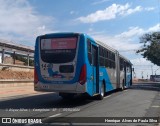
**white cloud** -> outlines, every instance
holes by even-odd
[[[112,5],[103,10],[99,10],[86,16],[82,16],[76,19],[76,20],[81,22],[84,23],[94,23],[100,21],[109,20],[117,18],[119,16],[125,16],[130,15],[137,12],[146,11],[151,11],[155,9],[152,7],[150,7],[144,8],[140,6],[136,6],[135,8],[131,8],[131,5],[128,3],[124,4],[126,5],[114,4],[112,4]],[[98,4],[102,2],[102,3],[107,1],[108,0],[104,0],[96,2],[93,4]]]
[[[147,28],[149,29],[144,29],[137,27],[130,27],[128,30],[116,35],[107,35],[103,32],[98,33],[94,33],[93,30],[92,30],[90,34],[96,39],[101,41],[118,50],[123,52],[131,50],[134,51],[134,52],[129,52],[131,53],[135,53],[135,50],[137,50],[142,44],[139,43],[139,37],[144,34],[146,33],[160,30],[159,25],[158,23],[157,25]]]
[[[144,9],[140,6],[137,6],[137,7],[133,9],[129,9],[125,11],[123,11],[119,14],[124,16],[128,15],[138,12],[142,11]]]
[[[106,10],[99,10],[94,13],[92,13],[85,17],[80,17],[76,19],[84,23],[92,23],[105,20],[110,20],[116,18],[116,16],[129,8],[129,4],[128,3],[124,5],[114,4],[113,4],[105,9]]]
[[[158,24],[148,29],[148,32],[160,31],[160,24]]]
[[[112,36],[107,35],[101,34],[103,35],[93,35],[93,37],[97,40],[101,41],[105,43],[113,48],[119,50],[117,51],[121,51],[124,52],[122,51],[134,50],[138,48],[139,48],[140,44],[138,43],[134,43],[129,39],[131,38],[127,38]]]
[[[110,1],[111,0],[99,0],[97,1],[92,3],[93,5],[102,4],[102,3]]]
[[[54,21],[55,20],[51,17],[41,15],[37,13],[27,0],[14,0],[14,2],[10,0],[0,0],[0,18],[1,16],[0,25],[0,38],[7,39],[9,38],[13,40],[20,41],[24,41],[29,40],[33,42],[34,42],[36,36],[51,31],[48,27],[48,24]]]
[[[144,9],[147,11],[151,11],[156,9],[153,7],[148,7]]]
[[[107,35],[104,33],[97,33],[95,34],[91,32],[91,33],[95,39],[99,40],[118,50],[123,52],[124,51],[133,50],[134,52],[134,50],[139,48],[141,44],[137,41],[137,40],[141,34],[142,35],[144,32],[145,31],[141,28],[137,27],[130,27],[129,30],[113,36],[111,35]],[[135,40],[136,37],[136,41]]]
[[[142,35],[145,31],[141,28],[137,27],[130,27],[128,31],[123,32],[120,34],[115,36],[118,37],[129,38],[134,36],[138,36]]]
[[[122,38],[129,38],[133,39],[133,37],[139,37],[144,34],[150,32],[155,32],[160,30],[160,24],[158,24],[156,25],[151,27],[147,29],[143,29],[138,27],[130,27],[128,31],[122,32],[122,33],[115,36],[115,37]]]
[[[131,60],[134,65],[137,66],[142,66],[144,63],[147,67],[148,66],[154,65],[149,61],[148,61],[144,58],[138,58]]]

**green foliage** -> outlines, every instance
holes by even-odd
[[[140,43],[143,43],[143,45],[141,49],[139,51],[138,49],[136,53],[140,53],[143,57],[155,64],[159,66],[160,66],[160,32],[155,32],[153,33],[148,33],[143,35],[140,39]]]

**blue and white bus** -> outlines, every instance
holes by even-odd
[[[64,98],[71,97],[77,94],[88,94],[89,96],[93,96],[97,95],[98,99],[103,99],[106,92],[111,91],[115,89],[129,87],[132,83],[132,65],[130,61],[121,55],[120,55],[118,51],[112,48],[101,42],[95,40],[86,34],[82,33],[55,33],[51,34],[48,34],[37,37],[35,47],[35,64],[34,91],[43,91],[56,92]]]

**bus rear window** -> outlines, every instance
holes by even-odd
[[[41,39],[41,58],[44,62],[51,63],[65,63],[73,61],[75,57],[76,53],[77,41],[77,37],[71,37],[69,38],[59,38],[45,39]]]

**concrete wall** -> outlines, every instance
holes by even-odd
[[[20,87],[25,86],[23,87],[28,86],[34,86],[34,84],[33,80],[29,81],[25,81],[13,80],[15,81],[11,80],[0,80],[0,88],[7,88],[16,87]]]
[[[34,71],[34,67],[25,66],[15,65],[8,65],[0,64],[0,70],[5,69],[15,71],[20,71],[29,72],[32,71],[30,72]]]

